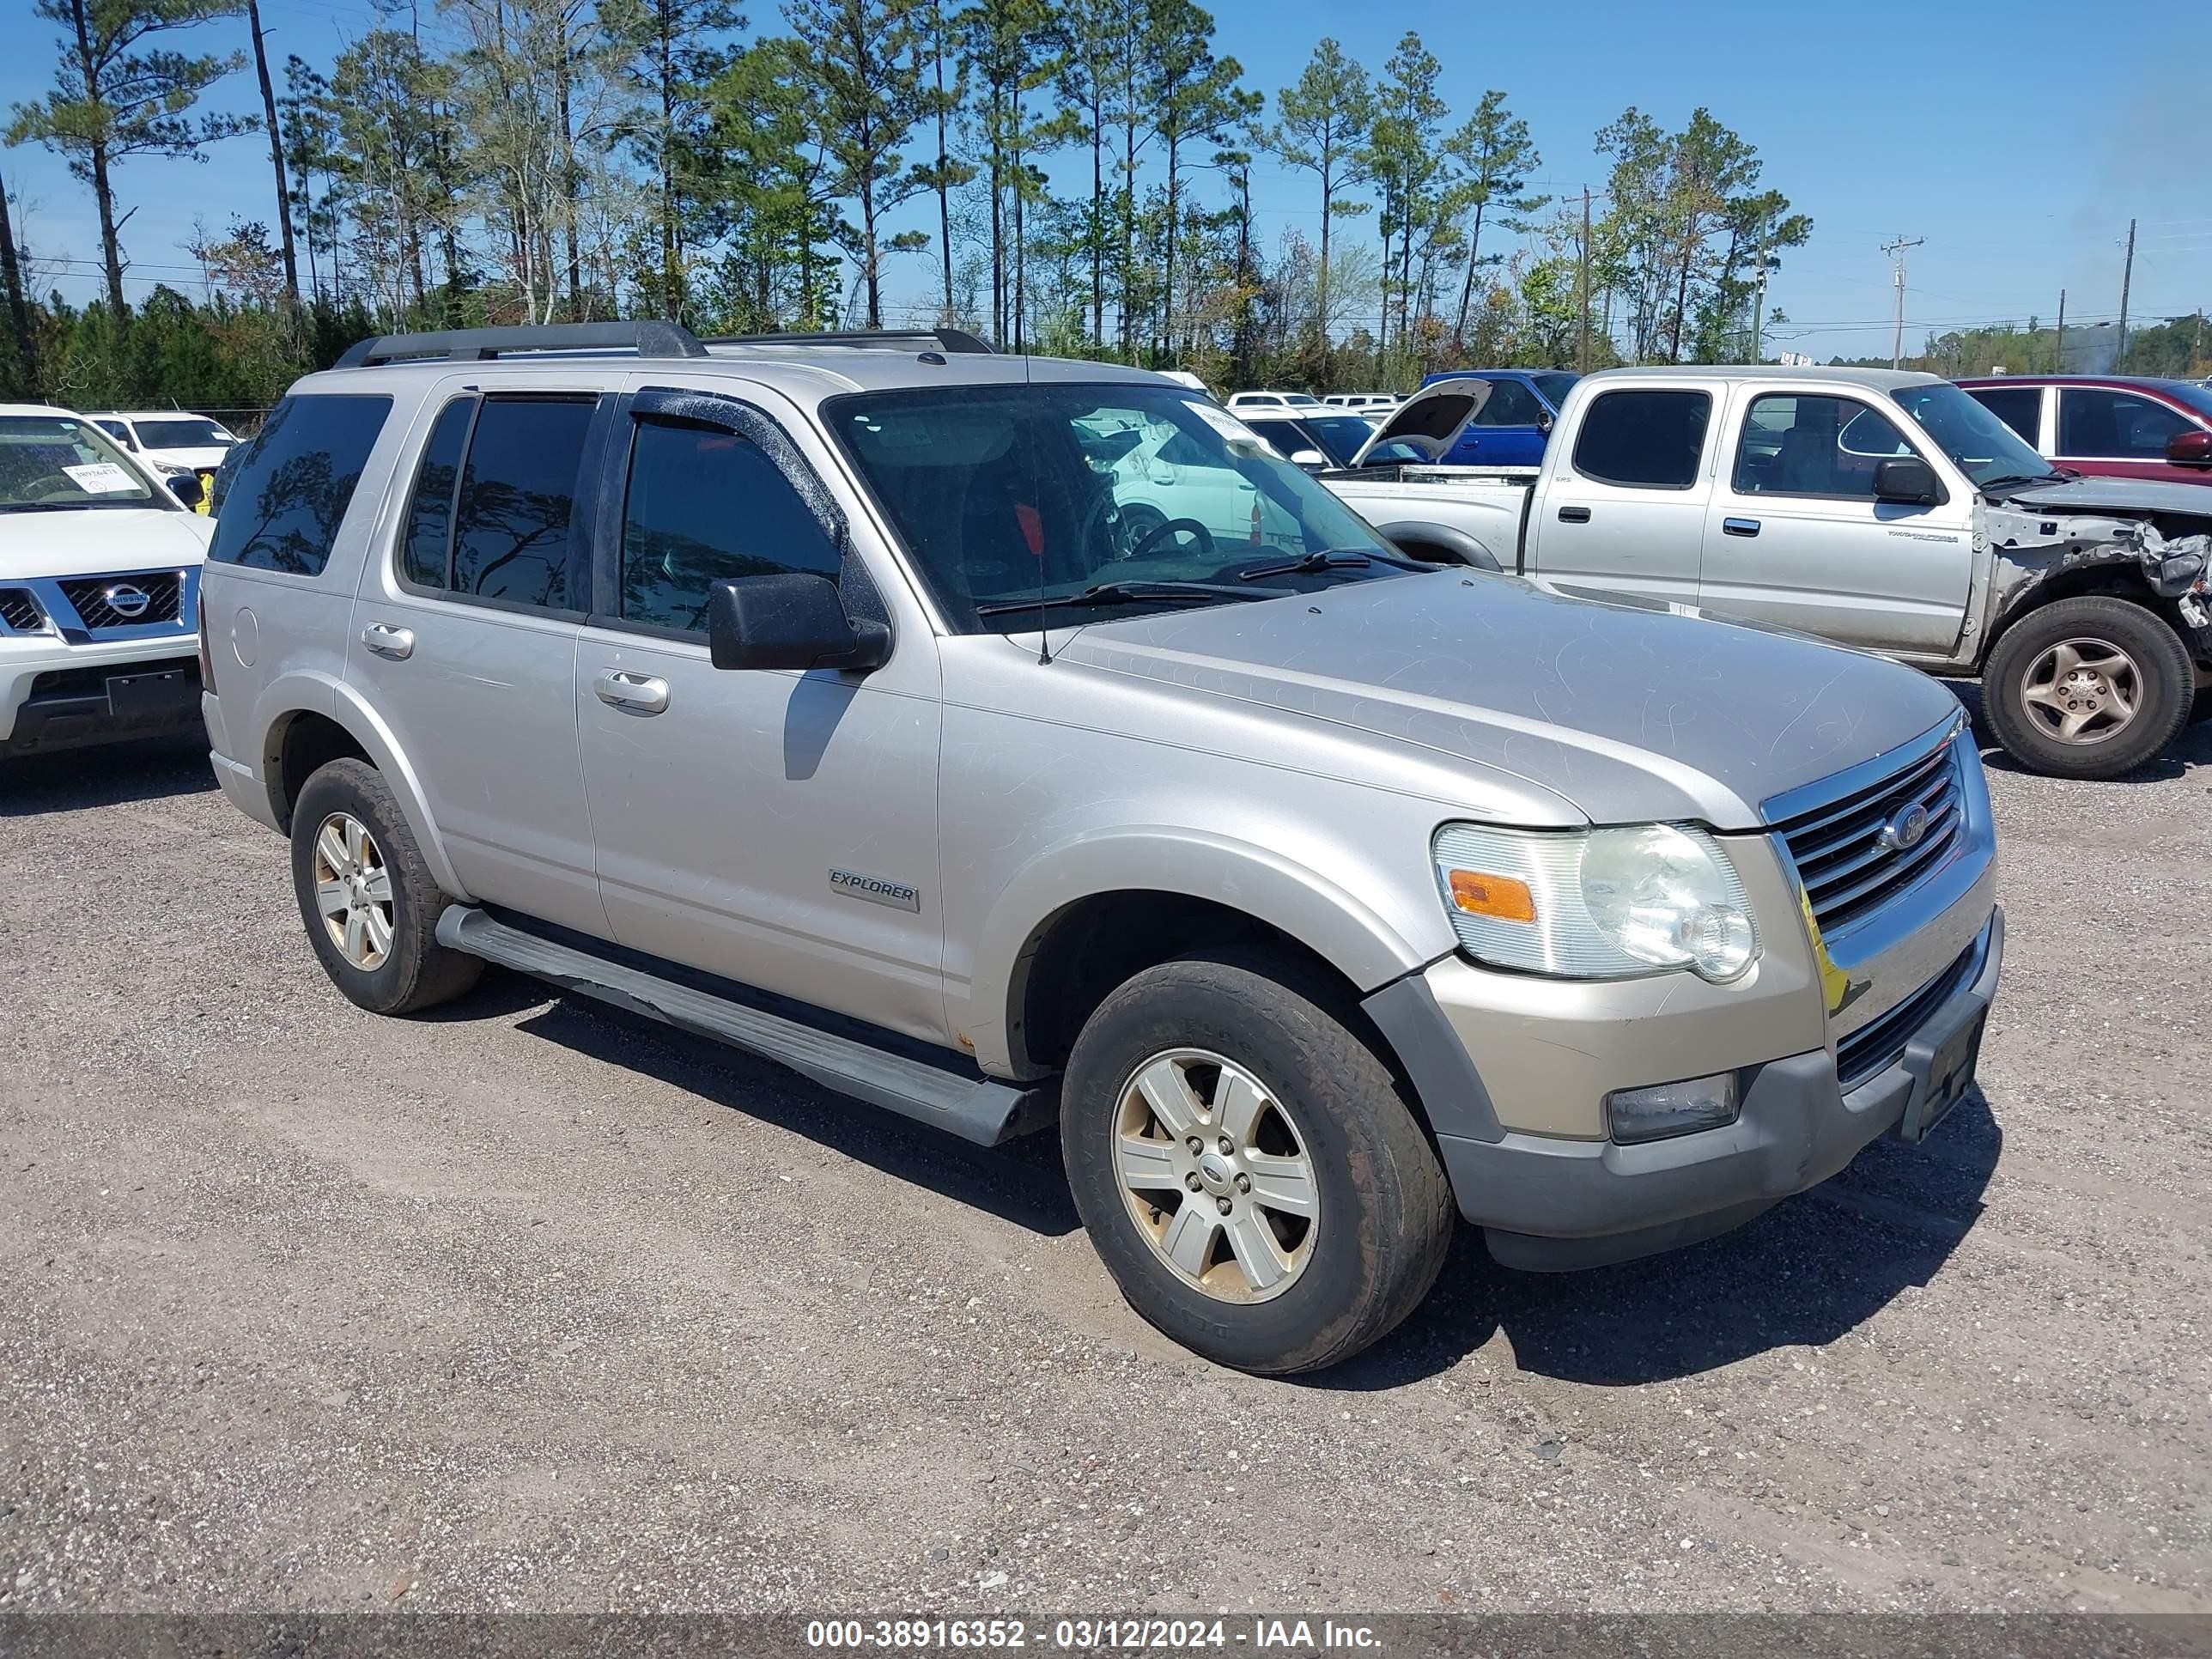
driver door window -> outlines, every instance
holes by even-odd
[[[2145,397],[2103,388],[2065,387],[2060,393],[2057,453],[2060,459],[2111,459],[2162,465],[2169,439],[2191,427],[2179,414]]]

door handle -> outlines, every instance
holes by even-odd
[[[404,659],[410,655],[416,641],[412,629],[374,622],[363,629],[361,637],[362,644],[373,653],[393,660]]]
[[[592,684],[596,696],[605,703],[626,711],[644,714],[657,714],[665,710],[670,704],[670,687],[665,679],[609,669],[598,676]]]
[[[1728,517],[1723,520],[1722,527],[1725,534],[1747,538],[1758,536],[1760,530],[1760,522],[1756,520],[1735,517]]]
[[[1563,506],[1559,509],[1558,517],[1560,521],[1570,523],[1586,523],[1590,521],[1592,514],[1589,507],[1583,506]]]

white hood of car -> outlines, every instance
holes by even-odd
[[[185,511],[120,507],[0,514],[0,581],[191,567],[203,563],[214,521]]]

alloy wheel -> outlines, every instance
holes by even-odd
[[[1222,1055],[1193,1048],[1157,1054],[1138,1066],[1125,1084],[1114,1122],[1115,1168],[1130,1215],[1160,1260],[1186,1283],[1223,1302],[1255,1303],[1279,1295],[1295,1282],[1311,1261],[1320,1217],[1318,1179],[1307,1142],[1279,1097],[1253,1073]]]
[[[313,875],[318,909],[331,940],[350,965],[367,972],[380,967],[390,953],[395,933],[392,880],[380,848],[366,824],[349,812],[337,812],[326,817],[318,830],[313,846]]]
[[[2135,659],[2120,647],[2103,640],[2083,638],[2058,641],[2036,656],[2021,678],[2021,697],[2031,722],[2045,735],[2061,744],[2083,747],[2108,741],[2127,729],[2136,718],[2146,691]]]

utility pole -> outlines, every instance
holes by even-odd
[[[1907,239],[1900,235],[1884,246],[1881,251],[1891,255],[1894,263],[1895,316],[1893,346],[1893,370],[1901,366],[1902,340],[1905,311],[1905,250],[1924,244],[1924,238]]]
[[[2066,289],[2062,288],[2059,298],[2057,326],[2057,340],[2055,372],[2064,374],[2064,356]]]
[[[1591,213],[1589,188],[1586,185],[1583,188],[1579,282],[1579,332],[1578,371],[1585,374],[1590,372],[1589,310],[1589,287],[1591,257]]]
[[[2128,231],[2118,328],[2117,349],[2113,366],[2114,373],[2121,370],[2127,343],[2127,320],[2137,222],[2131,217]]]
[[[1765,227],[1763,223],[1757,265],[1757,274],[1752,317],[1750,363],[1756,367],[1762,360],[1764,298],[1771,266],[1779,262],[1767,252],[1765,242]]]

